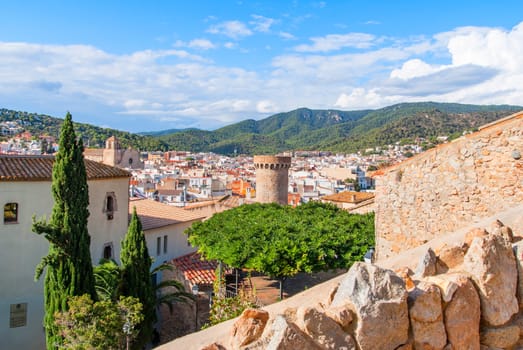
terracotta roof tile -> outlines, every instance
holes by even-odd
[[[54,160],[54,156],[46,156],[40,155],[36,156],[14,155],[0,155],[0,181],[48,181],[52,180],[52,171]],[[130,173],[124,170],[99,163],[90,160],[84,159],[88,180],[99,179],[125,177],[131,177]]]
[[[202,259],[199,253],[195,252],[173,259],[172,261],[173,265],[184,274],[184,276],[191,284],[206,285],[212,285],[215,279],[216,279],[215,272],[218,266],[217,261],[208,261]]]
[[[366,200],[374,198],[374,193],[366,192],[359,192],[346,191],[338,193],[331,195],[325,196],[320,199],[324,200],[338,202],[352,203],[356,204]]]
[[[172,225],[178,223],[194,221],[203,219],[206,216],[196,213],[148,199],[137,199],[131,198],[129,202],[129,214],[133,213],[133,207],[136,207],[137,213],[142,224],[143,229],[146,230]]]

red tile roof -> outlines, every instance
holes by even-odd
[[[352,203],[356,204],[369,199],[374,198],[374,193],[366,192],[359,192],[346,191],[338,193],[331,195],[325,196],[320,199],[335,202],[339,202]]]
[[[0,181],[52,181],[52,171],[54,160],[54,156],[46,156],[40,155],[36,156],[14,155],[0,155]],[[113,167],[89,160],[84,159],[88,180],[109,178],[130,177],[130,173],[122,169]]]
[[[148,199],[138,199],[130,198],[129,203],[129,214],[132,214],[134,206],[136,207],[137,213],[141,221],[143,230],[147,230],[166,226],[184,222],[189,222],[203,219],[206,216],[189,211],[152,200]]]
[[[216,279],[215,272],[218,266],[218,261],[211,261],[203,260],[198,252],[194,252],[171,260],[175,267],[183,273],[186,280],[188,280],[191,284],[206,285],[212,285],[215,279]]]

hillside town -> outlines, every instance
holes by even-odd
[[[129,170],[132,174],[130,185],[131,197],[149,198],[171,205],[188,209],[195,206],[204,207],[213,203],[225,196],[237,197],[241,203],[255,197],[256,182],[252,156],[239,155],[232,157],[211,153],[193,153],[188,151],[146,152],[130,149],[122,149],[116,137],[111,137],[106,142],[105,148],[85,148],[85,158]],[[335,154],[331,152],[309,151],[285,152],[281,155],[291,156],[293,160],[289,173],[289,204],[295,205],[346,191],[359,191],[372,192],[374,185],[372,177],[368,175],[379,168],[397,163],[423,151],[420,145],[423,140],[417,140],[417,144],[391,145],[385,148],[377,147],[353,154]],[[21,132],[22,126],[12,122],[5,122],[0,125],[3,136],[9,135],[7,141],[0,142],[0,154],[19,155],[30,155],[53,154],[59,149],[54,137]],[[447,141],[445,137],[440,137],[441,142]]]

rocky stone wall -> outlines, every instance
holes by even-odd
[[[230,327],[227,341],[217,341],[197,349],[277,349],[281,350],[292,349],[398,350],[425,349],[441,350],[464,349],[521,349],[523,345],[520,334],[523,330],[523,319],[519,310],[523,303],[523,241],[514,243],[511,229],[495,221],[488,230],[476,229],[470,231],[463,242],[458,242],[453,246],[444,246],[436,252],[429,248],[421,256],[415,271],[405,268],[399,268],[394,271],[366,263],[355,263],[324,301],[294,307],[280,308],[276,314],[254,309],[246,310]],[[178,344],[172,343],[173,349]]]
[[[387,170],[382,174],[376,176],[376,253],[379,260],[385,259],[407,249],[418,246],[437,236],[452,232],[523,202],[523,111],[494,123],[483,127],[477,132],[458,139],[453,142],[428,151]]]

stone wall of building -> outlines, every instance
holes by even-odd
[[[291,163],[291,157],[283,156],[254,156],[254,165],[256,169],[256,201],[260,203],[278,203],[284,205],[288,205],[288,173]]]
[[[458,230],[523,202],[523,111],[483,127],[479,131],[460,138],[451,143],[433,149],[391,168],[376,176],[376,250],[378,259],[383,259],[410,248],[418,246],[442,234]]]

